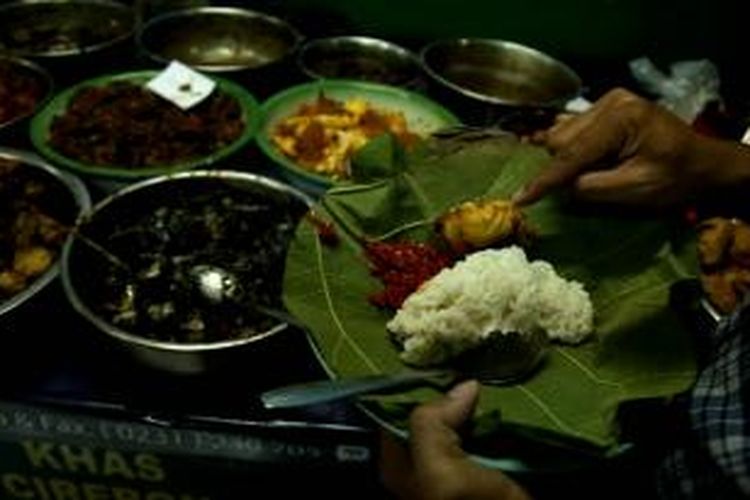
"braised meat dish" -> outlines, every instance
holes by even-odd
[[[124,81],[105,86],[86,87],[73,97],[65,113],[54,120],[49,138],[51,146],[65,156],[88,164],[136,169],[146,167],[169,166],[205,157],[230,144],[240,137],[245,127],[242,109],[236,99],[218,90],[192,109],[185,111],[140,86]]]

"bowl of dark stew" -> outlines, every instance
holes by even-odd
[[[85,81],[65,90],[53,98],[33,119],[31,125],[31,140],[37,150],[52,162],[89,179],[129,181],[213,165],[239,151],[253,138],[260,118],[256,99],[240,85],[227,80],[215,78],[216,88],[206,99],[186,111],[148,90],[144,85],[156,75],[157,71],[139,71],[101,77]]]
[[[287,246],[299,221],[307,212],[311,202],[304,194],[277,181],[250,173],[218,170],[203,170],[158,177],[129,186],[100,202],[82,219],[75,236],[68,240],[63,251],[62,280],[65,292],[75,310],[97,330],[149,366],[177,374],[202,374],[230,364],[259,343],[289,328],[281,300],[282,278]]]

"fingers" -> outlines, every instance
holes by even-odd
[[[540,199],[550,192],[560,187],[571,184],[586,171],[597,167],[608,157],[611,151],[616,151],[623,137],[619,130],[605,131],[602,135],[597,131],[592,129],[586,130],[584,129],[554,156],[546,169],[533,179],[520,191],[513,196],[513,202],[520,206],[532,204]]]
[[[413,412],[410,422],[413,458],[416,463],[428,463],[436,456],[442,456],[455,458],[464,456],[457,429],[470,418],[474,411],[479,391],[479,384],[475,381],[469,381],[461,384],[452,389],[445,397],[422,406]]]
[[[457,386],[443,398],[420,406],[412,414],[410,421],[410,448],[406,447],[387,433],[381,433],[381,441],[379,469],[383,483],[388,490],[400,498],[417,498],[425,493],[425,488],[446,488],[461,483],[454,478],[460,467],[456,464],[466,458],[460,446],[460,440],[455,429],[468,419],[473,412],[479,389],[479,384],[475,382],[467,382]]]
[[[653,164],[639,159],[632,159],[624,162],[619,168],[585,173],[576,180],[574,187],[574,191],[577,198],[590,202],[601,203],[614,203],[626,205],[659,207],[669,205],[682,196],[683,188]]]
[[[603,123],[593,121],[591,117],[582,117],[564,123],[558,131],[552,130],[548,133],[547,143],[554,156],[548,167],[527,185],[524,190],[514,197],[514,202],[520,205],[527,205],[537,201],[552,190],[570,183],[585,171],[594,168],[614,152],[619,150],[625,139],[625,131],[615,122],[606,119]]]
[[[537,201],[549,192],[561,186],[570,184],[585,171],[598,167],[604,160],[618,157],[625,149],[632,132],[621,114],[614,113],[613,109],[636,99],[633,95],[621,90],[616,90],[609,93],[601,99],[587,112],[581,115],[560,120],[548,130],[534,135],[532,139],[536,142],[542,141],[554,156],[550,165],[521,191],[514,196],[513,201],[520,205],[527,205]]]
[[[405,458],[395,453],[388,442],[384,441],[384,448],[390,456],[396,456],[395,463],[389,465],[390,471],[399,468],[395,475],[401,477],[401,482],[386,484],[390,490],[403,498],[458,498],[522,500],[530,500],[523,488],[499,471],[485,468],[474,463],[462,449],[458,430],[473,414],[477,402],[480,385],[475,381],[468,381],[458,385],[443,398],[420,406],[412,412],[410,423],[410,458]]]
[[[607,202],[627,204],[637,204],[642,201],[643,195],[636,186],[640,185],[639,173],[633,170],[621,169],[597,171],[584,174],[575,181],[574,190],[577,199],[592,202]]]
[[[413,492],[416,487],[415,482],[414,469],[409,450],[402,442],[397,440],[391,433],[384,430],[380,434],[380,445],[379,470],[382,483],[388,490],[396,495],[400,498],[407,498],[411,497]]]

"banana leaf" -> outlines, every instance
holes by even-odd
[[[508,387],[482,386],[473,432],[484,435],[500,427],[555,437],[610,451],[620,443],[615,410],[624,402],[671,396],[688,388],[697,373],[692,338],[669,306],[669,289],[675,281],[695,275],[694,243],[675,224],[656,218],[577,210],[562,197],[548,197],[524,211],[539,236],[530,257],[549,260],[563,277],[583,282],[593,301],[595,314],[595,338],[577,346],[554,345],[542,370],[522,384]],[[434,238],[434,219],[461,201],[480,198],[508,198],[548,163],[545,150],[504,137],[435,140],[407,154],[386,136],[371,142],[355,159],[352,172],[357,182],[330,190],[314,209],[318,217],[335,223],[341,242],[337,245],[324,244],[312,223],[301,223],[288,253],[284,281],[284,301],[289,310],[308,327],[324,364],[334,376],[343,377],[405,370],[384,326],[392,314],[369,304],[367,297],[381,285],[370,273],[361,245],[363,239],[405,238],[418,241]],[[436,396],[435,389],[418,389],[396,395],[370,397],[367,406],[388,425],[403,430],[408,412],[418,403]]]

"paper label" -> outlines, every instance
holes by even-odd
[[[583,113],[587,111],[592,107],[592,103],[588,100],[582,97],[576,97],[565,104],[564,108],[565,112],[570,113],[579,114]]]
[[[146,87],[153,92],[178,106],[183,110],[187,110],[203,101],[212,93],[216,86],[215,82],[206,76],[177,61],[172,61],[167,68],[147,83]]]

